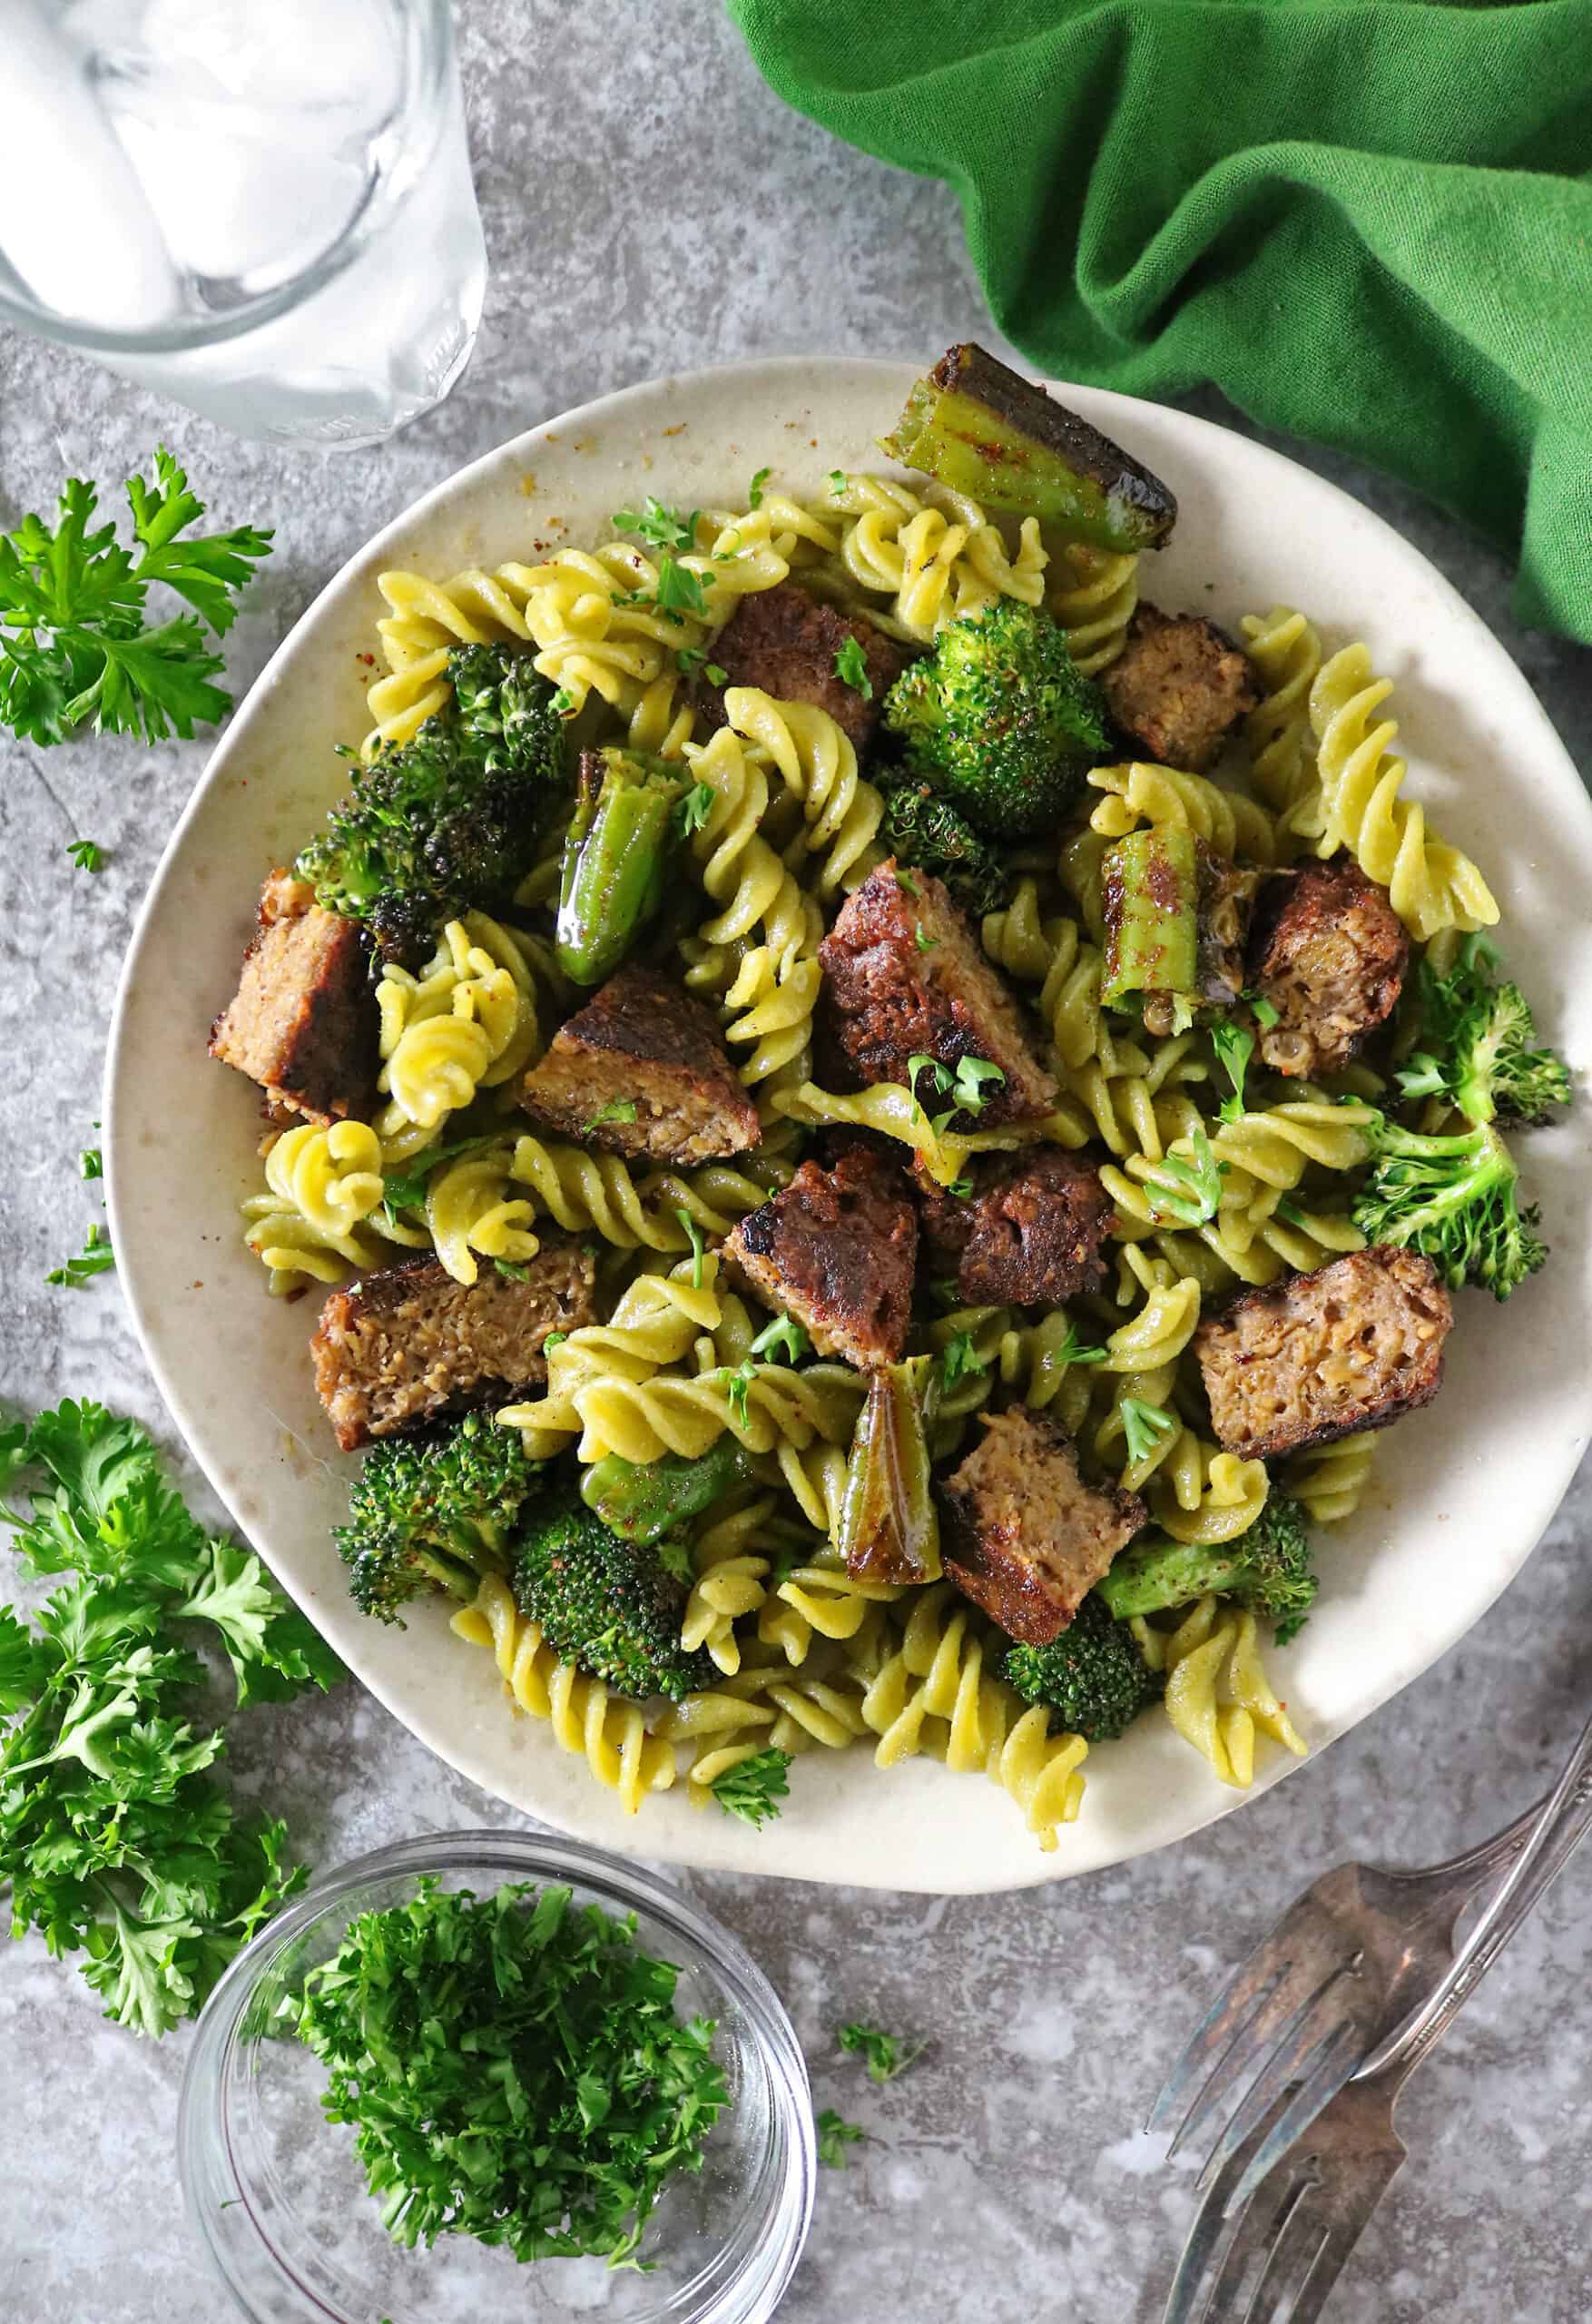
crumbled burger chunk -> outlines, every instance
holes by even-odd
[[[1099,679],[1115,724],[1149,761],[1201,773],[1213,763],[1229,732],[1260,700],[1259,684],[1250,661],[1233,639],[1209,619],[1193,615],[1169,616],[1145,602],[1134,615],[1122,652]]]
[[[728,685],[756,687],[777,700],[807,702],[825,711],[840,726],[860,753],[865,753],[872,738],[885,694],[905,665],[907,655],[871,624],[818,601],[794,582],[783,582],[772,588],[743,594],[732,616],[712,644],[710,659],[724,670]],[[872,694],[867,695],[837,675],[836,660],[850,637],[860,650]],[[725,724],[722,690],[700,682],[697,697],[701,730],[705,734]]]
[[[580,1243],[548,1234],[519,1278],[507,1277],[485,1263],[474,1286],[456,1282],[437,1258],[427,1254],[366,1275],[327,1298],[311,1345],[317,1390],[345,1452],[447,1413],[505,1402],[546,1380],[543,1342],[555,1331],[566,1332],[595,1320],[595,1260]]]
[[[1450,1299],[1430,1261],[1415,1252],[1383,1245],[1351,1254],[1312,1271],[1245,1292],[1201,1324],[1194,1341],[1211,1408],[1214,1431],[1224,1449],[1245,1458],[1266,1459],[1388,1424],[1433,1399],[1441,1382],[1444,1344],[1453,1318]]]
[[[978,1123],[987,1126],[1042,1118],[1054,1105],[1057,1085],[1039,1063],[1021,1011],[981,952],[974,930],[937,878],[886,861],[850,897],[820,950],[825,978],[826,1023],[863,1084],[884,1080],[910,1087],[909,1059],[919,1054],[953,1070],[963,1058],[981,1059],[998,1068],[1004,1078],[984,1081]]]
[[[753,1292],[775,1310],[783,1309],[804,1327],[815,1349],[863,1368],[895,1361],[902,1353],[909,1322],[918,1233],[916,1217],[902,1175],[894,1163],[860,1145],[842,1154],[830,1169],[805,1162],[781,1193],[738,1222],[723,1246],[726,1260]]]
[[[937,1256],[955,1263],[958,1296],[968,1305],[1055,1305],[1098,1287],[1106,1273],[1100,1247],[1115,1223],[1115,1211],[1093,1163],[1058,1147],[1043,1147],[1026,1153],[986,1157],[974,1166],[972,1196],[961,1200],[927,1181],[919,1181],[919,1205],[924,1231]]]
[[[1351,1060],[1369,1033],[1386,1020],[1399,1000],[1409,960],[1409,938],[1382,888],[1369,879],[1351,857],[1342,854],[1270,877],[1262,893],[1249,942],[1250,981],[1277,1012],[1277,1023],[1257,1029],[1263,1061],[1283,1076],[1311,1076],[1337,1069]]]
[[[359,922],[316,906],[312,887],[279,869],[265,882],[259,908],[257,931],[245,955],[239,990],[213,1024],[209,1052],[260,1084],[272,1110],[325,1125],[340,1118],[368,1117],[376,1094],[378,1021],[364,937]]]
[[[521,1085],[521,1104],[536,1120],[622,1155],[686,1164],[731,1156],[756,1145],[762,1133],[755,1108],[734,1072],[712,1015],[702,1003],[652,969],[629,964],[603,985],[587,1005],[560,1027],[547,1052]]]
[[[1017,1406],[985,1421],[985,1436],[941,1486],[948,1520],[941,1536],[944,1568],[948,1578],[1011,1638],[1031,1646],[1048,1644],[1070,1623],[1085,1596],[1107,1570],[1115,1555],[1148,1520],[1140,1499],[1114,1486],[1091,1487],[1081,1479],[1072,1441],[1050,1417]]]

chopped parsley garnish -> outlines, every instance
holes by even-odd
[[[1308,1219],[1297,1203],[1288,1196],[1282,1196],[1274,1206],[1274,1215],[1294,1227],[1302,1230],[1308,1230]]]
[[[916,924],[913,931],[917,949],[924,954],[937,947],[939,940],[934,939],[927,935],[921,924]]]
[[[986,1363],[978,1354],[972,1334],[968,1330],[954,1335],[946,1344],[940,1358],[941,1388],[948,1393],[964,1377],[981,1375],[988,1368]]]
[[[609,1124],[634,1124],[637,1118],[637,1108],[634,1100],[614,1099],[610,1101],[585,1122],[581,1134],[585,1137],[598,1128]]]
[[[965,1056],[958,1060],[953,1092],[959,1108],[974,1114],[981,1113],[985,1101],[983,1085],[988,1082],[999,1087],[1006,1079],[1004,1070],[989,1061],[974,1057]]]
[[[681,1206],[673,1213],[688,1236],[693,1253],[692,1288],[700,1290],[703,1286],[704,1256],[706,1249],[706,1241],[697,1223],[688,1209]]]
[[[79,1166],[80,1177],[84,1180],[98,1180],[103,1176],[102,1150],[96,1147],[81,1150],[79,1157]]]
[[[1109,1352],[1106,1345],[1084,1344],[1080,1339],[1076,1325],[1069,1319],[1066,1335],[1049,1359],[1056,1364],[1096,1365],[1104,1362]]]
[[[756,1335],[751,1344],[752,1354],[772,1361],[783,1361],[794,1365],[811,1350],[811,1343],[805,1328],[788,1314],[782,1313]]]
[[[919,891],[911,875],[898,869],[893,875],[899,889],[917,901],[919,896]]]
[[[1227,1174],[1228,1166],[1216,1160],[1204,1129],[1195,1127],[1187,1141],[1193,1149],[1193,1160],[1168,1153],[1153,1169],[1146,1181],[1158,1224],[1169,1216],[1192,1229],[1214,1218],[1220,1205],[1222,1178]]]
[[[410,1158],[408,1164],[390,1171],[384,1179],[383,1211],[392,1222],[399,1211],[422,1207],[426,1199],[426,1183],[430,1175],[445,1162],[454,1160],[496,1142],[491,1136],[482,1135],[427,1149]]]
[[[656,603],[662,612],[677,616],[683,612],[704,617],[707,611],[703,577],[665,552],[659,559]]]
[[[556,1330],[548,1334],[542,1343],[542,1354],[548,1354],[570,1337],[568,1331]]]
[[[852,2023],[838,2029],[838,2042],[842,2053],[864,2056],[870,2079],[882,2086],[905,2073],[928,2047],[927,2042],[907,2043],[878,2028]]]
[[[838,496],[845,493],[848,484],[847,471],[838,468],[829,472],[828,480],[832,494]]]
[[[1263,1029],[1274,1028],[1280,1020],[1279,1011],[1268,998],[1253,990],[1245,990],[1240,998],[1249,1003],[1257,1020]]]
[[[1161,1439],[1177,1431],[1178,1423],[1174,1416],[1164,1409],[1141,1399],[1125,1398],[1120,1407],[1130,1463],[1136,1463],[1149,1456]]]
[[[498,1274],[508,1280],[523,1282],[528,1278],[528,1266],[525,1264],[511,1261],[502,1256],[495,1256],[494,1265]]]
[[[846,2122],[833,2108],[820,2112],[815,2118],[818,2138],[818,2156],[820,2163],[826,2167],[840,2169],[847,2168],[846,2147],[865,2140],[868,2134],[860,2126]]]
[[[833,673],[850,689],[857,692],[864,701],[871,700],[874,691],[862,646],[854,634],[848,634],[833,658]]]
[[[707,648],[703,646],[683,646],[676,649],[675,659],[682,671],[690,676],[700,670],[712,685],[722,686],[728,683],[728,673],[722,666],[707,659]]]
[[[787,1776],[792,1755],[771,1746],[725,1769],[710,1787],[718,1804],[728,1813],[759,1828],[781,1812],[780,1803],[789,1793]]]
[[[962,1177],[948,1182],[942,1190],[948,1196],[958,1200],[970,1199],[974,1190],[973,1180],[969,1177]]]
[[[705,828],[712,813],[717,795],[709,783],[702,782],[693,786],[679,802],[678,810],[679,827],[683,837]]]
[[[733,1419],[741,1428],[745,1429],[750,1425],[749,1392],[756,1378],[756,1365],[749,1359],[734,1369],[721,1374]]]
[[[66,851],[76,867],[91,873],[97,873],[103,867],[106,859],[104,852],[97,842],[89,839],[79,839],[70,843]]]
[[[684,517],[649,494],[641,511],[622,510],[614,514],[612,520],[614,531],[636,536],[660,549],[689,552],[694,547],[696,528],[702,511],[693,510]]]
[[[576,705],[574,695],[566,689],[561,687],[555,691],[549,703],[549,710],[559,716],[566,718],[575,713]]]
[[[614,1917],[595,1903],[577,1908],[568,1886],[513,1885],[482,1898],[423,1878],[408,1902],[355,1916],[331,1960],[310,1967],[280,2013],[330,2072],[323,2107],[331,2122],[351,2124],[369,2184],[394,2240],[408,2249],[450,2232],[507,2247],[517,2260],[589,2256],[633,2265],[649,2217],[675,2172],[701,2171],[703,2144],[731,2095],[712,2051],[716,2024],[675,2015],[678,1967],[637,1947],[635,1916]]]
[[[98,1224],[94,1222],[88,1226],[83,1251],[46,1275],[45,1283],[54,1285],[78,1286],[98,1275],[113,1268],[116,1261],[110,1241]]]
[[[1211,1039],[1217,1060],[1226,1071],[1232,1085],[1232,1094],[1221,1102],[1220,1118],[1226,1122],[1237,1121],[1244,1110],[1244,1084],[1248,1067],[1255,1048],[1254,1037],[1247,1029],[1229,1021],[1218,1021],[1210,1026]]]
[[[751,480],[747,496],[749,508],[754,510],[761,507],[763,496],[762,488],[771,472],[771,467],[765,466],[755,472]]]

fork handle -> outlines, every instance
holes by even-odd
[[[1592,1823],[1592,1722],[1590,1718],[1554,1790],[1538,1815],[1536,1825],[1511,1871],[1499,1887],[1447,1972],[1429,1995],[1363,2062],[1353,2079],[1360,2083],[1395,2067],[1400,2083],[1443,2037],[1455,2016],[1575,1851]]]

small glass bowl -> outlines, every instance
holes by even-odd
[[[684,1896],[633,1866],[560,1837],[485,1831],[421,1838],[377,1850],[317,1883],[257,1937],[221,1980],[200,2021],[184,2082],[178,2124],[179,2164],[190,2216],[243,2314],[260,2324],[436,2324],[520,2313],[545,2321],[601,2314],[606,2324],[761,2324],[774,2312],[796,2267],[811,2221],[816,2157],[809,2080],[794,2031],[772,1987],[737,1942]],[[707,2143],[701,2174],[680,2174],[663,2194],[643,2238],[652,2270],[608,2270],[602,2260],[518,2261],[463,2234],[408,2251],[392,2244],[366,2187],[351,2126],[327,2122],[320,2106],[327,2072],[305,2044],[273,2029],[278,2004],[309,1968],[331,1956],[356,1915],[408,1902],[425,1875],[486,1896],[507,1883],[568,1884],[576,1902],[636,1916],[638,1946],[679,1966],[678,2012],[717,2021],[716,2055],[732,2095]]]

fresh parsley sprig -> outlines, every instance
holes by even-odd
[[[1216,1159],[1204,1129],[1196,1127],[1186,1140],[1192,1150],[1192,1158],[1170,1151],[1146,1172],[1145,1182],[1156,1224],[1165,1224],[1169,1218],[1193,1229],[1214,1218],[1220,1206],[1223,1178],[1228,1174],[1228,1165]]]
[[[48,747],[80,729],[131,733],[151,742],[220,721],[232,708],[231,697],[213,682],[224,665],[205,641],[204,628],[222,635],[236,617],[235,597],[270,547],[272,532],[245,526],[220,535],[192,536],[189,529],[205,512],[182,468],[165,447],[156,448],[152,483],[135,476],[126,483],[136,547],[119,544],[113,521],[97,525],[98,488],[82,478],[69,478],[59,499],[54,528],[32,513],[0,540],[0,720],[23,740]],[[167,587],[192,609],[151,625],[145,620],[152,586]]]
[[[841,2052],[864,2057],[870,2080],[883,2086],[907,2071],[928,2047],[927,2042],[908,2043],[876,2027],[855,2022],[840,2027],[837,2037]]]
[[[50,1285],[77,1287],[115,1266],[115,1255],[108,1236],[98,1223],[91,1223],[87,1230],[83,1250],[46,1274],[45,1281]],[[84,1176],[96,1175],[84,1171]]]
[[[780,1804],[789,1792],[788,1773],[792,1755],[771,1746],[726,1768],[709,1787],[723,1811],[758,1828],[781,1812]]]
[[[1141,1399],[1125,1397],[1120,1407],[1130,1463],[1136,1463],[1148,1457],[1162,1439],[1175,1431],[1178,1425],[1174,1415],[1162,1408]]]
[[[849,634],[834,655],[833,673],[847,687],[859,694],[863,701],[871,701],[874,690],[862,645],[854,634]]]
[[[811,1350],[811,1342],[805,1328],[787,1313],[781,1313],[755,1336],[751,1344],[751,1354],[771,1361],[797,1364]]]
[[[834,2108],[828,2108],[815,2115],[818,2158],[821,2166],[838,2169],[847,2168],[847,2146],[867,2140],[868,2134],[861,2126],[845,2121]]]

